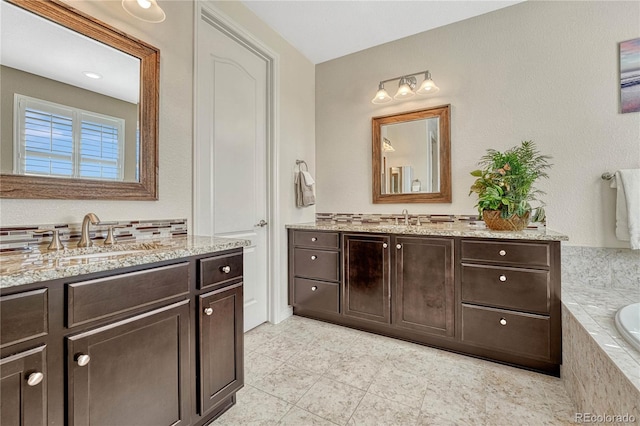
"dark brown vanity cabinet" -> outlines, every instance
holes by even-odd
[[[370,233],[355,233],[289,229],[290,298],[294,313],[386,335],[537,370],[558,375],[561,361],[560,271],[560,241],[511,240]],[[313,264],[309,256],[319,256],[320,249],[329,252],[332,257],[339,256],[343,266],[342,279],[336,279],[334,262]],[[312,250],[307,247],[312,242],[329,241],[325,247]],[[342,249],[337,243],[336,234],[342,239]]]
[[[450,238],[444,238],[397,236],[393,238],[393,250],[395,250],[394,275],[395,283],[394,292],[394,315],[393,322],[396,327],[412,330],[422,333],[448,337],[454,337],[455,304],[454,291],[454,240]]]
[[[198,318],[199,324],[199,375],[200,411],[201,415],[211,410],[243,387],[244,381],[243,354],[243,293],[242,283],[238,283],[229,287],[200,295],[198,299],[199,314]]]
[[[339,234],[334,232],[297,231],[289,234],[289,241],[290,255],[289,270],[290,282],[289,303],[299,310],[337,315],[340,311],[341,250]]]
[[[189,308],[188,299],[165,307],[76,335],[67,338],[67,349],[68,423],[72,425],[122,425],[135,423],[141,425],[186,425],[190,423],[189,400],[185,397],[189,392]]]
[[[386,235],[345,234],[343,237],[344,241],[344,315],[364,320],[385,323],[391,323],[390,302],[391,298],[390,287],[390,266],[391,238]]]
[[[47,421],[47,390],[46,347],[43,345],[0,359],[0,426],[44,425]]]
[[[0,298],[1,327],[0,340],[0,425],[29,425],[203,425],[209,423],[236,402],[235,394],[243,385],[243,347],[242,252],[241,248],[213,254],[207,254],[3,289]]]
[[[561,359],[560,269],[560,242],[502,241],[462,239],[460,243],[460,296],[461,300],[460,335],[462,342],[475,347],[498,351],[506,361],[539,366],[560,365]]]

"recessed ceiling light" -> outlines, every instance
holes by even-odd
[[[103,76],[99,74],[94,72],[84,71],[83,73],[86,77],[94,79],[101,79],[102,77]]]

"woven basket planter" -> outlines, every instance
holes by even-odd
[[[529,221],[529,211],[522,217],[515,215],[515,214],[508,218],[501,217],[501,211],[493,210],[484,210],[482,215],[484,221],[489,229],[501,231],[519,231],[524,229],[527,225]]]

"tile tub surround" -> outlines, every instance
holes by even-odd
[[[139,220],[102,222],[98,225],[90,225],[90,238],[100,240],[106,238],[109,226],[123,226],[123,228],[114,229],[114,235],[119,242],[132,241],[143,239],[174,237],[187,235],[188,228],[186,219],[162,219],[158,220]],[[40,246],[46,247],[51,240],[51,233],[41,234],[34,234],[36,230],[57,229],[64,246],[74,248],[81,236],[81,223],[61,224],[0,226],[0,252],[29,249]]]
[[[88,248],[67,249],[59,251],[41,250],[37,248],[24,252],[13,252],[0,254],[0,288],[10,287],[109,270],[182,258],[202,254],[213,253],[247,246],[251,243],[247,240],[212,237],[190,236],[147,239],[143,242],[122,243],[111,246],[105,246],[99,245]],[[97,257],[73,259],[69,257],[85,255],[96,253]],[[135,253],[115,254],[113,252],[138,250],[140,251]]]
[[[520,425],[567,425],[574,419],[575,411],[560,379],[440,350],[301,317],[293,316],[277,325],[266,323],[245,334],[245,386],[238,394],[238,403],[214,423],[222,425],[256,424],[267,425]]]
[[[562,265],[563,269],[563,365],[561,374],[568,392],[577,406],[578,411],[603,414],[629,414],[635,416],[637,424],[640,420],[640,353],[630,346],[618,332],[613,318],[619,308],[640,300],[640,252],[622,249],[575,247],[563,247]]]
[[[479,227],[470,222],[458,221],[433,222],[407,226],[384,223],[355,223],[349,222],[333,224],[321,221],[317,221],[312,223],[290,224],[285,227],[291,229],[346,232],[355,232],[412,235],[463,237],[498,239],[554,241],[568,241],[568,236],[546,229],[527,229],[520,231],[496,231],[490,230],[483,226]]]

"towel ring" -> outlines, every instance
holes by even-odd
[[[308,171],[308,167],[307,163],[303,160],[296,160],[296,164],[299,168],[300,171],[302,171],[302,165],[306,166],[305,167],[305,171]]]

